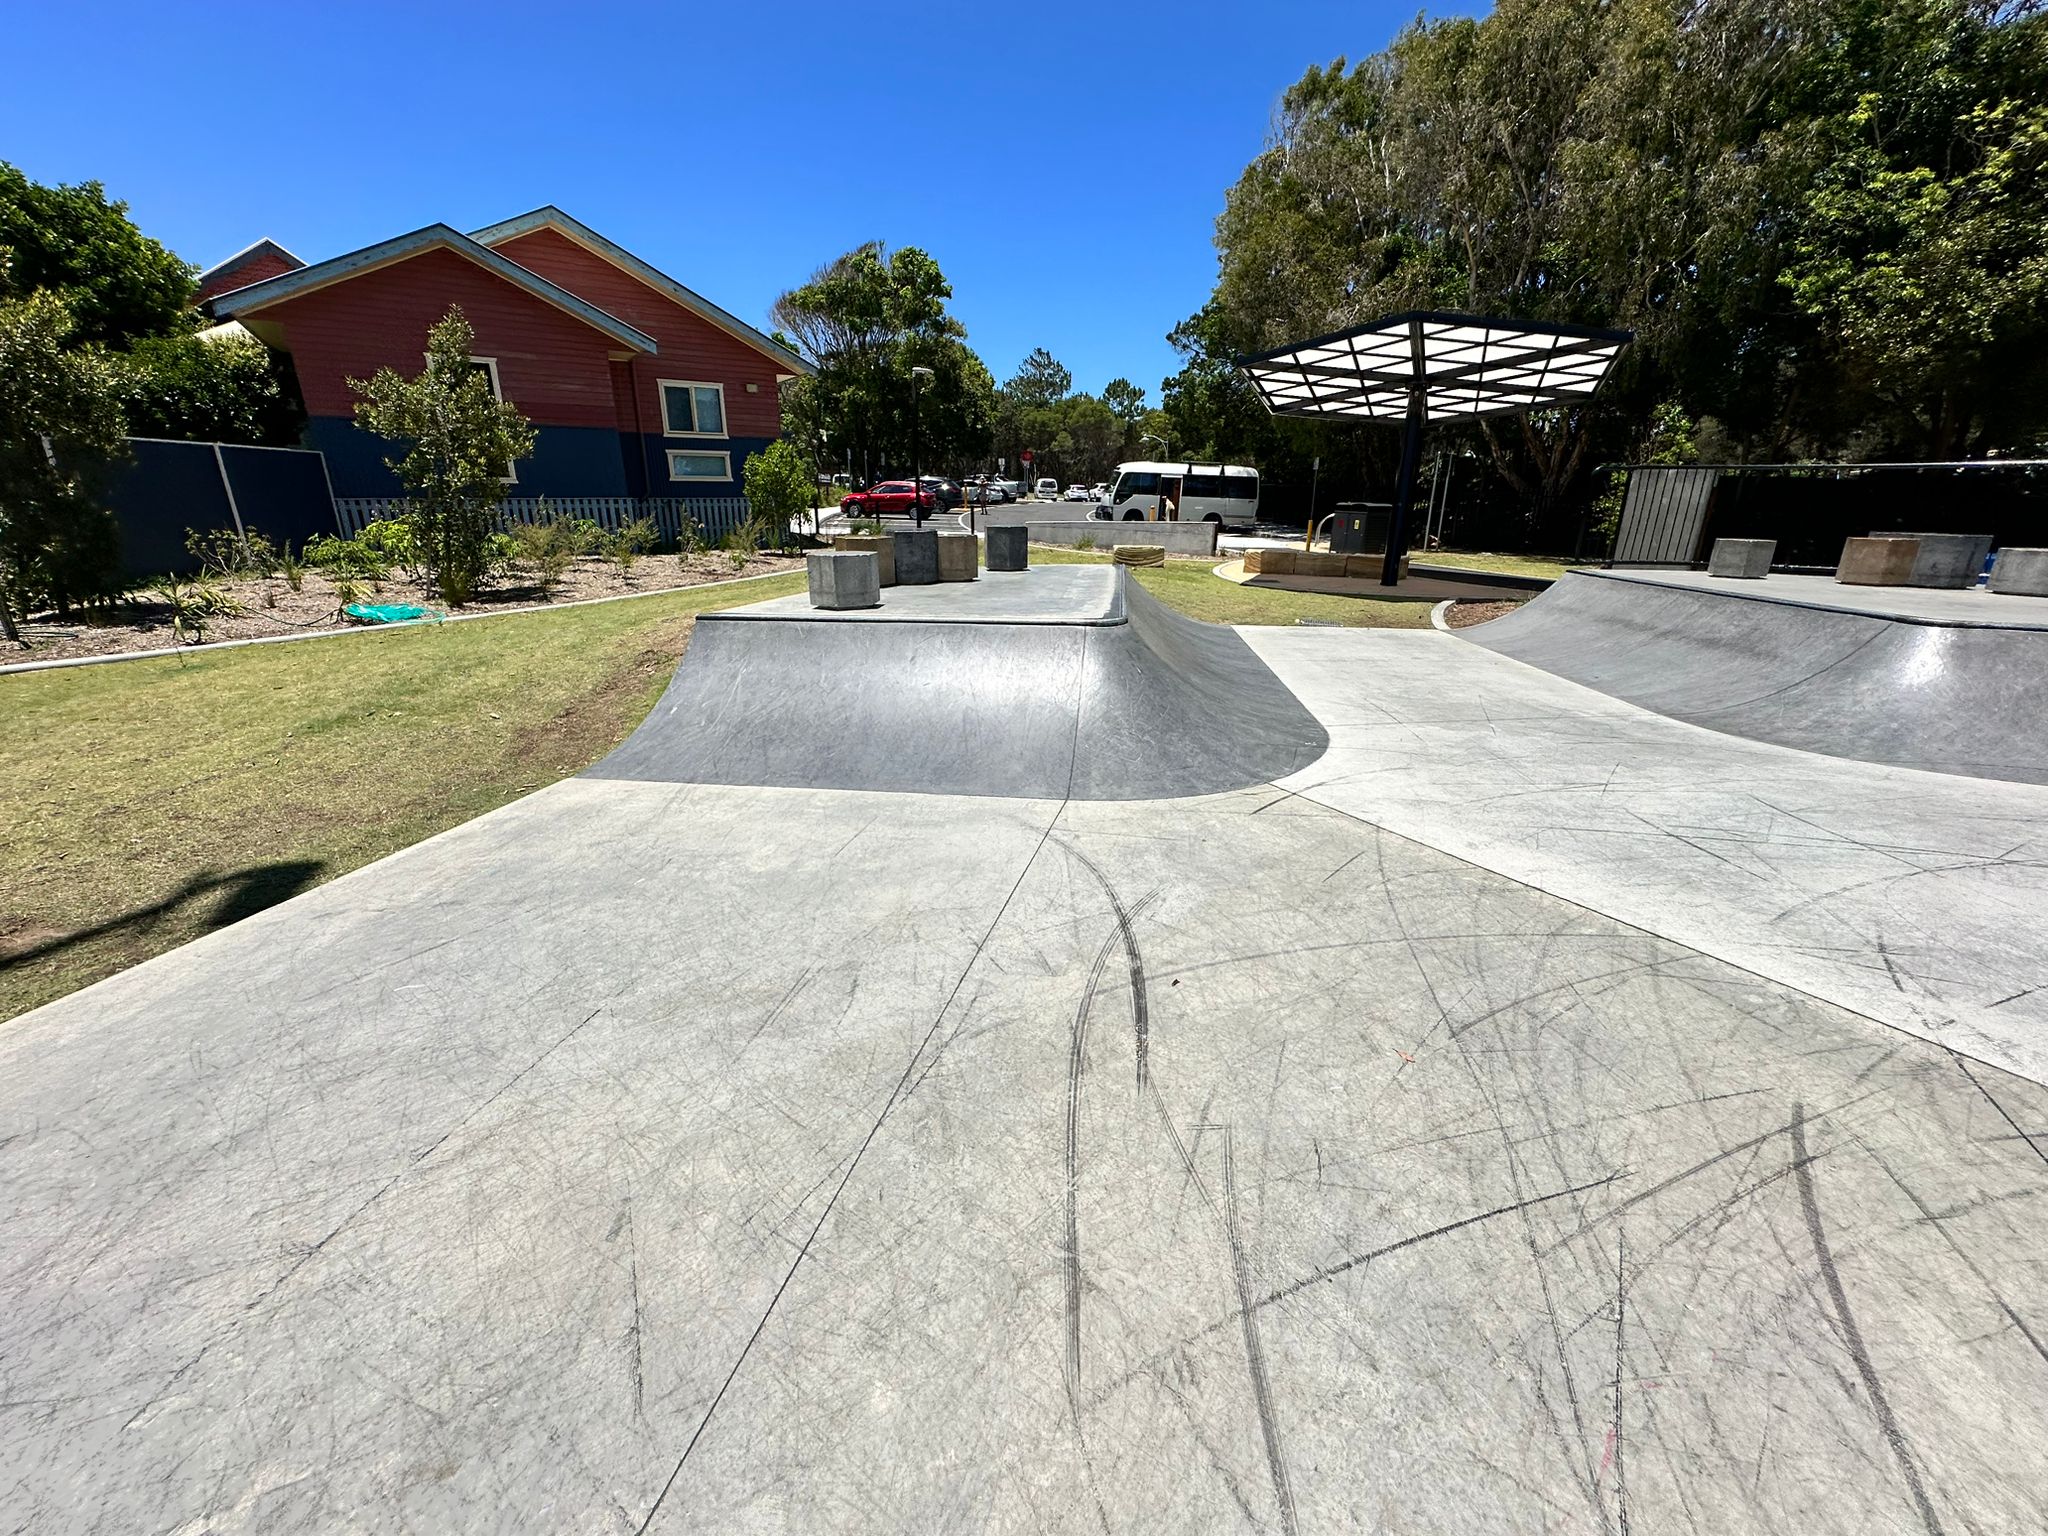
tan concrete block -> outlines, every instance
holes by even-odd
[[[835,535],[833,543],[836,550],[876,553],[878,562],[880,587],[888,587],[896,584],[893,536],[885,534],[880,536],[866,535]]]
[[[978,579],[979,543],[974,535],[963,531],[955,533],[941,532],[938,537],[938,558],[939,580],[943,582],[964,582]]]
[[[1244,559],[1245,568],[1249,574],[1262,575],[1294,574],[1298,552],[1289,548],[1255,548],[1246,552]]]
[[[1114,549],[1112,557],[1115,564],[1127,566],[1164,566],[1166,562],[1166,552],[1163,546],[1143,545],[1119,545]]]
[[[1908,584],[1920,549],[1919,540],[1906,538],[1851,538],[1845,542],[1836,577],[1838,584],[1891,586]]]

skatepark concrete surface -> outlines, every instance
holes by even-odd
[[[1830,759],[1693,728],[1437,632],[1278,630],[1229,634],[1263,669],[1204,673],[1204,689],[1262,677],[1315,718],[1329,745],[1276,782],[1103,797],[748,784],[597,772],[558,785],[0,1027],[1,1529],[29,1532],[825,1531],[2022,1532],[2048,1527],[2048,1099],[2039,1047],[2046,789]],[[888,626],[701,622],[670,699],[727,635],[865,637]],[[1128,652],[1133,668],[1177,665],[1170,625]],[[648,722],[679,749],[684,721]]]
[[[1464,633],[1480,645],[1655,711],[1716,730],[1825,754],[1961,775],[2048,784],[2048,601],[1981,592],[1847,587],[1816,577],[1775,576],[1749,583],[1698,575],[1568,571],[1560,581],[1512,614]],[[1865,592],[1880,593],[1856,612]]]

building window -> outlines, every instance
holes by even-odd
[[[671,481],[730,481],[732,477],[730,454],[725,452],[697,452],[672,450],[667,453]]]
[[[472,355],[469,359],[472,369],[484,377],[492,397],[502,403],[503,395],[498,372],[497,359],[493,357],[481,357]]]
[[[723,437],[727,434],[722,384],[661,380],[659,384],[662,406],[664,434],[671,436]]]
[[[498,371],[497,359],[493,357],[471,355],[469,361],[473,370],[484,377],[492,397],[502,404],[504,398]],[[500,478],[501,482],[508,485],[517,483],[516,465],[508,463]]]

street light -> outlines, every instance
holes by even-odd
[[[913,454],[912,501],[915,524],[921,527],[924,520],[924,510],[922,504],[921,448],[919,440],[918,409],[919,378],[934,378],[934,371],[929,367],[918,365],[912,367],[912,444]]]
[[[1140,441],[1151,441],[1159,443],[1162,451],[1161,459],[1166,462],[1169,458],[1170,445],[1167,438],[1148,433],[1140,433]]]

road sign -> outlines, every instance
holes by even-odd
[[[1034,460],[1034,455],[1033,451],[1027,449],[1020,452],[1020,460],[1023,464],[1030,465]]]
[[[1006,459],[1002,457],[998,457],[998,470],[1000,474],[1006,467]]]

